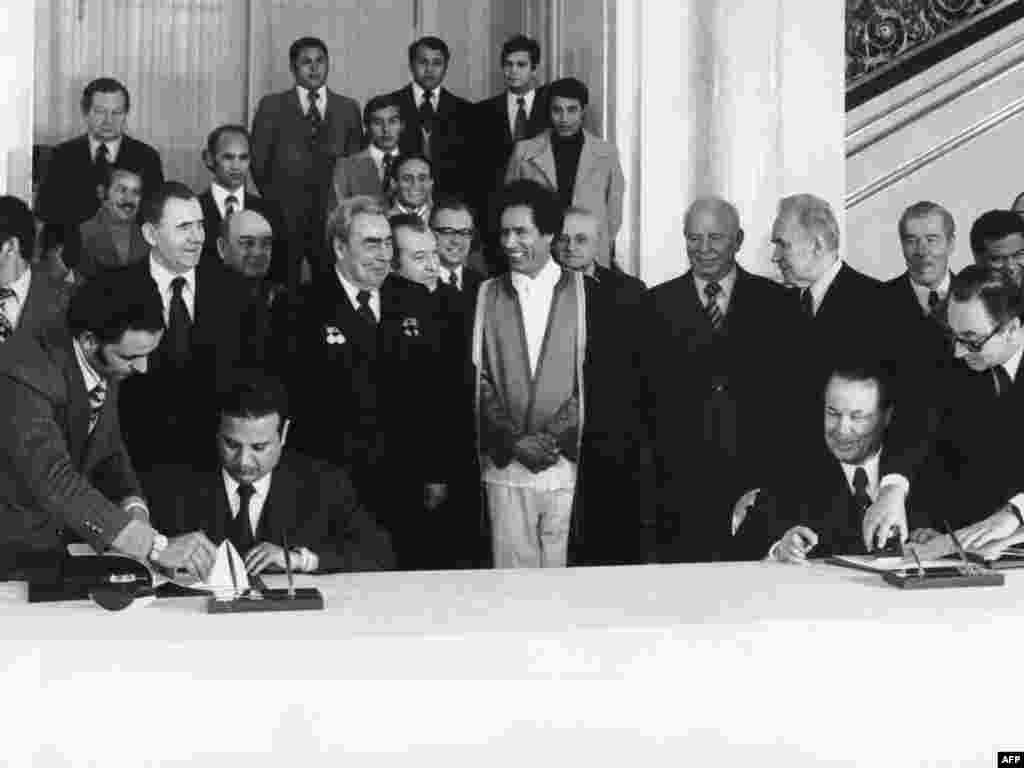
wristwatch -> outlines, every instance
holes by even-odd
[[[160,556],[167,547],[169,542],[167,537],[159,533],[156,533],[153,538],[151,548],[148,557],[149,561],[158,562]]]

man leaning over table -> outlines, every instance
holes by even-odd
[[[736,557],[768,558],[789,563],[805,563],[808,557],[866,553],[860,530],[865,511],[878,497],[880,479],[885,475],[890,459],[885,450],[886,433],[895,409],[892,379],[884,364],[869,360],[834,366],[825,386],[823,402],[824,442],[819,438],[786,442],[790,458],[775,480],[759,492],[734,538]]]
[[[121,437],[117,403],[119,384],[129,376],[146,371],[148,357],[159,343],[164,327],[161,303],[155,287],[142,292],[118,273],[99,277],[80,288],[70,300],[66,328],[53,328],[41,333],[12,338],[0,351],[0,578],[21,578],[31,568],[57,560],[67,542],[83,539],[99,551],[111,549],[169,570],[182,569],[204,578],[213,564],[214,548],[201,532],[186,533],[170,540],[149,524],[148,508]]]

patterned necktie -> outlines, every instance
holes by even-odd
[[[1010,391],[1013,382],[1008,372],[1003,365],[996,365],[991,369],[995,380],[995,389],[997,397],[1001,397]]]
[[[371,292],[364,290],[360,290],[357,294],[357,301],[359,305],[357,313],[360,317],[372,327],[376,327],[377,321],[370,304]]]
[[[169,308],[169,319],[167,333],[169,344],[170,360],[178,367],[182,367],[188,362],[190,355],[190,343],[191,321],[186,304],[183,297],[183,290],[186,284],[186,279],[181,276],[177,276],[171,282],[172,295]]]
[[[14,328],[9,315],[7,313],[7,303],[8,299],[15,298],[16,294],[11,288],[4,286],[0,288],[0,342],[6,341],[14,332]]]
[[[107,392],[106,383],[101,381],[89,390],[88,397],[90,410],[89,431],[91,433],[97,424],[104,404],[106,399]]]
[[[809,289],[803,289],[800,294],[800,301],[801,311],[804,317],[810,319],[814,319],[813,299]]]
[[[528,118],[526,112],[524,96],[519,96],[517,99],[518,108],[514,119],[513,138],[516,142],[526,138],[527,126],[527,122]]]
[[[425,89],[419,110],[420,122],[423,130],[432,133],[434,128],[434,122],[436,115],[432,101],[433,97],[433,91]]]
[[[315,141],[318,137],[320,127],[323,119],[322,114],[318,106],[319,95],[319,91],[309,91],[309,108],[307,114],[307,119],[311,128],[311,139]]]
[[[854,499],[857,509],[861,513],[873,503],[867,491],[868,485],[868,479],[866,471],[861,465],[855,469],[853,479]]]
[[[255,490],[254,486],[249,483],[239,483],[237,490],[239,501],[239,510],[232,522],[229,538],[243,559],[255,544],[255,538],[251,523],[250,510],[250,502]]]
[[[706,284],[704,288],[704,292],[707,299],[705,310],[709,321],[713,330],[719,331],[725,318],[718,304],[717,298],[722,289],[719,283],[712,281]]]
[[[381,181],[382,185],[382,191],[386,192],[389,185],[391,169],[395,159],[395,155],[392,153],[388,153],[383,156],[382,169],[382,177]]]
[[[238,208],[239,202],[237,197],[233,195],[228,195],[225,200],[225,218],[228,218],[236,212]]]

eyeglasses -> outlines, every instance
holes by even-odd
[[[463,229],[456,229],[448,227],[434,228],[435,234],[442,236],[467,238],[467,239],[472,237],[474,233],[473,228]]]
[[[953,332],[951,328],[947,328],[946,332],[949,339],[954,345],[959,344],[963,346],[971,352],[975,354],[981,352],[987,343],[1004,329],[1007,324],[1004,323],[999,325],[988,334],[980,339],[970,338],[959,335]]]

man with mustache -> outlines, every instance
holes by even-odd
[[[78,237],[68,241],[65,247],[66,262],[75,264],[74,271],[77,283],[93,278],[101,271],[121,268],[142,261],[148,255],[149,249],[137,220],[137,216],[143,191],[141,174],[131,169],[114,166],[109,169],[107,182],[104,188],[103,204],[94,216],[79,226]]]

